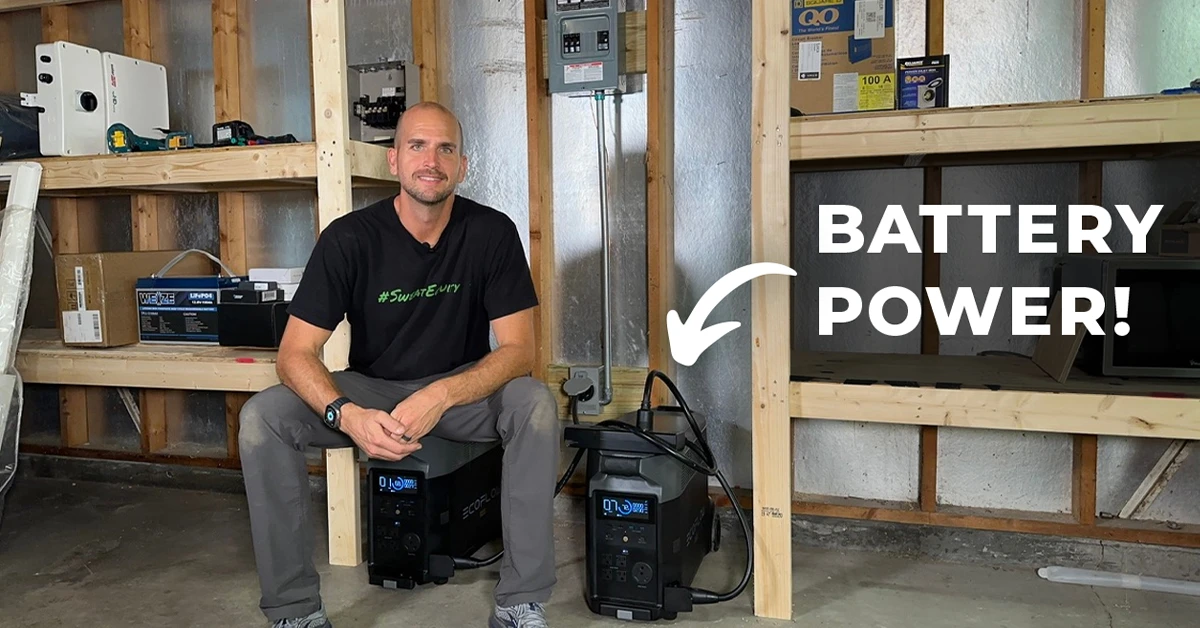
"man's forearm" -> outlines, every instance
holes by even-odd
[[[526,348],[515,346],[501,346],[487,355],[470,368],[458,374],[434,382],[446,392],[447,407],[473,403],[489,396],[508,382],[529,372],[530,368],[530,351]]]
[[[324,414],[327,405],[342,395],[333,380],[329,371],[319,357],[307,353],[293,352],[281,356],[277,363],[277,372],[282,382],[304,400],[309,407],[319,414]]]

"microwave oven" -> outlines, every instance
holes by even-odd
[[[1104,297],[1104,312],[1100,320],[1103,335],[1085,334],[1076,362],[1081,369],[1093,375],[1129,377],[1200,378],[1200,259],[1162,257],[1149,254],[1078,254],[1065,256],[1061,265],[1060,285],[1067,287],[1088,287],[1098,290]],[[1129,287],[1127,318],[1118,320],[1114,287]],[[1114,334],[1114,325],[1121,320],[1127,322],[1130,328],[1126,336]]]

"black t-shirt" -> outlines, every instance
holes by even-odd
[[[391,197],[335,219],[321,232],[287,312],[323,329],[334,330],[345,315],[352,329],[348,368],[376,378],[407,380],[444,373],[489,353],[489,321],[535,306],[538,301],[519,235],[512,220],[497,210],[458,196],[452,206],[451,217],[435,247],[431,247],[412,236],[399,220]]]

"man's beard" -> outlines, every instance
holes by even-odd
[[[439,204],[446,200],[454,191],[453,185],[443,191],[423,191],[414,186],[412,186],[406,181],[402,181],[401,184],[403,190],[411,197],[424,205],[431,206]],[[439,176],[446,176],[439,173]],[[421,175],[417,174],[414,178]]]

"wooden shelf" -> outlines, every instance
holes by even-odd
[[[1093,159],[1149,158],[1200,153],[1200,96],[1148,96],[1008,105],[807,116],[790,119],[790,158],[793,170],[834,170],[854,168],[941,165],[964,165]]]
[[[25,10],[62,5],[81,4],[97,0],[0,0],[0,13],[4,13]]]
[[[1028,358],[1013,356],[960,356],[853,353],[795,353],[793,359],[790,406],[792,417],[920,425],[1180,439],[1200,439],[1200,389],[1194,381],[1184,380],[1105,378],[1089,376],[1075,370],[1064,384],[1049,377]]]
[[[276,351],[267,350],[248,350],[208,346],[144,345],[96,349],[69,347],[59,341],[56,330],[26,329],[18,349],[16,367],[25,383],[239,392],[257,392],[279,382],[275,370]]]
[[[65,196],[142,193],[197,193],[227,191],[252,191],[308,189],[315,191],[320,160],[315,142],[239,147],[201,148],[172,151],[130,153],[93,156],[40,158],[36,160],[43,165],[41,196]],[[396,178],[390,174],[387,159],[387,146],[350,141],[349,150],[353,187],[385,187],[397,185]]]

